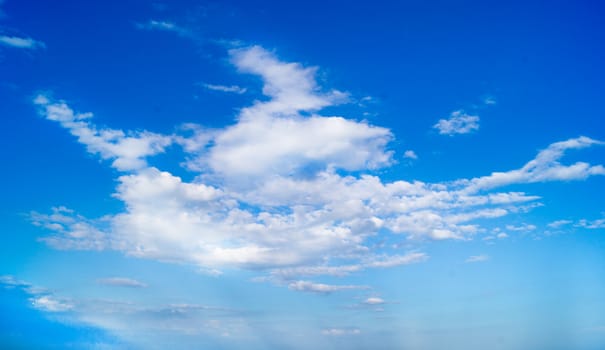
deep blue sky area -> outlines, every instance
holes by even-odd
[[[176,349],[199,348],[230,349],[554,349],[595,350],[605,348],[605,154],[605,21],[605,4],[599,1],[301,1],[66,1],[0,0],[0,337],[0,348],[33,349]]]

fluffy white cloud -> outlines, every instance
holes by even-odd
[[[35,40],[31,38],[26,38],[22,37],[12,36],[0,35],[0,45],[23,49],[31,49],[44,48],[46,47],[44,43],[40,41]]]
[[[433,127],[439,130],[440,134],[450,135],[459,134],[466,134],[479,129],[479,122],[480,118],[477,116],[470,115],[461,110],[451,112],[450,118],[446,119],[440,119]]]
[[[237,123],[217,133],[213,139],[214,146],[190,162],[191,169],[209,170],[233,181],[240,181],[244,178],[262,178],[277,175],[303,175],[333,168],[349,170],[373,169],[391,164],[392,152],[383,149],[393,136],[388,129],[350,120],[340,117],[302,116],[300,112],[310,112],[345,100],[347,95],[336,90],[321,92],[314,79],[316,68],[306,68],[296,63],[281,62],[271,53],[255,45],[251,48],[231,50],[232,61],[240,71],[259,75],[263,80],[263,93],[271,98],[267,101],[257,101],[251,106],[241,110]]]
[[[182,126],[177,135],[162,135],[145,131],[130,133],[112,129],[98,129],[91,121],[92,113],[77,113],[64,102],[39,96],[35,101],[44,117],[65,127],[92,153],[113,161],[112,166],[125,173],[118,177],[115,197],[124,204],[124,211],[96,219],[87,219],[65,208],[56,208],[49,214],[32,213],[32,222],[53,232],[44,241],[58,249],[112,249],[137,257],[198,265],[202,270],[217,271],[225,266],[266,271],[276,283],[301,291],[326,292],[360,287],[327,285],[301,280],[300,276],[332,275],[341,276],[371,268],[388,268],[424,261],[429,257],[420,251],[407,252],[373,243],[373,238],[421,240],[426,239],[469,239],[483,231],[480,222],[521,211],[540,198],[520,192],[498,192],[493,188],[514,183],[577,179],[602,173],[602,166],[587,166],[572,176],[559,174],[571,171],[557,162],[565,149],[586,147],[600,142],[583,137],[553,144],[521,169],[473,179],[463,179],[446,183],[433,183],[401,181],[386,182],[369,172],[392,163],[392,152],[385,148],[393,136],[388,129],[336,116],[323,116],[317,113],[321,108],[341,102],[346,94],[336,91],[321,91],[314,78],[316,69],[278,60],[274,54],[255,46],[231,51],[232,61],[240,71],[259,75],[263,81],[263,91],[269,98],[242,109],[235,124],[212,130],[190,124]],[[190,182],[149,165],[150,157],[163,151],[172,143],[179,144],[187,155],[187,168],[199,172]]]

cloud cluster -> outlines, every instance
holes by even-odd
[[[580,179],[605,173],[601,165],[593,166],[586,163],[563,165],[559,161],[567,149],[588,147],[602,142],[582,137],[552,144],[521,169],[446,183],[430,183],[403,180],[386,182],[371,172],[393,163],[393,152],[387,147],[393,136],[389,129],[338,116],[323,116],[317,113],[323,108],[346,101],[347,95],[337,90],[323,91],[315,81],[316,68],[281,61],[272,53],[258,46],[230,50],[232,62],[240,72],[259,75],[263,82],[263,92],[268,98],[241,109],[236,122],[221,129],[209,130],[199,125],[188,124],[171,136],[144,131],[131,132],[97,127],[91,122],[92,113],[77,113],[63,101],[40,96],[34,101],[43,116],[69,130],[88,151],[112,162],[112,166],[123,173],[118,177],[115,197],[124,203],[125,211],[94,219],[87,219],[65,208],[58,208],[48,215],[33,213],[33,222],[52,231],[45,241],[55,247],[63,249],[113,249],[136,257],[193,264],[210,271],[231,267],[268,271],[274,280],[295,290],[318,292],[333,292],[355,286],[335,286],[300,279],[301,276],[342,275],[371,268],[388,268],[422,261],[428,258],[427,254],[372,243],[374,238],[419,240],[428,239],[468,239],[484,230],[479,222],[517,212],[540,198],[521,192],[494,191],[496,187],[517,183]],[[149,157],[165,151],[172,144],[179,144],[187,155],[185,166],[199,175],[191,182],[150,165]],[[460,113],[452,118],[466,117]]]
[[[440,119],[433,127],[438,130],[440,134],[448,135],[461,134],[466,134],[479,129],[479,116],[470,115],[461,110],[456,111],[452,112],[450,118],[446,119]]]

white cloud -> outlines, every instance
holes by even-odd
[[[98,283],[104,285],[120,287],[137,288],[143,288],[147,287],[147,284],[141,282],[130,278],[120,277],[107,277],[109,278],[104,278],[97,280]]]
[[[492,96],[486,96],[483,101],[485,105],[495,105],[497,103],[496,99]]]
[[[324,329],[320,332],[324,335],[329,336],[341,337],[342,336],[357,335],[361,334],[361,330],[357,328],[326,328],[328,329]]]
[[[28,38],[12,36],[0,35],[0,45],[3,45],[16,48],[27,49],[32,49],[45,48],[45,44],[43,42],[35,40],[31,38]]]
[[[403,155],[404,158],[411,159],[418,159],[418,157],[416,153],[412,150],[406,150]]]
[[[404,255],[374,256],[366,259],[358,264],[348,265],[309,266],[292,267],[276,269],[271,271],[272,276],[287,280],[299,276],[317,276],[321,275],[340,276],[344,276],[370,268],[388,268],[418,263],[425,261],[429,258],[425,253],[417,252],[412,252]]]
[[[51,233],[42,240],[59,249],[112,249],[136,257],[197,265],[201,270],[214,271],[232,267],[267,271],[279,284],[303,291],[337,290],[343,286],[324,285],[302,280],[300,276],[323,275],[340,276],[371,268],[388,268],[424,261],[429,257],[420,251],[404,254],[372,244],[373,238],[421,240],[432,239],[471,239],[483,230],[481,222],[526,210],[541,197],[519,192],[495,191],[496,187],[509,184],[565,179],[569,177],[542,174],[560,165],[557,161],[564,149],[600,143],[583,137],[551,145],[521,170],[525,176],[509,176],[503,182],[498,175],[440,183],[427,183],[419,181],[385,181],[369,172],[391,164],[393,156],[386,146],[393,136],[387,129],[337,116],[323,116],[318,113],[321,108],[341,102],[345,94],[336,90],[322,91],[314,79],[316,69],[281,61],[272,53],[256,46],[231,51],[232,61],[240,71],[259,75],[263,81],[263,91],[270,98],[241,109],[235,124],[212,130],[190,124],[181,127],[177,135],[162,135],[145,131],[131,132],[95,127],[91,113],[77,113],[64,102],[40,96],[35,101],[44,117],[65,127],[92,153],[113,161],[112,166],[126,174],[119,175],[114,197],[125,205],[123,211],[91,220],[65,208],[56,208],[49,214],[32,213],[32,221]],[[173,142],[183,147],[187,169],[197,172],[191,182],[151,166],[149,157],[162,152]],[[585,175],[599,174],[600,165],[587,168]]]
[[[54,297],[50,295],[44,295],[42,296],[38,296],[30,298],[30,301],[33,307],[40,310],[50,312],[64,312],[73,309],[73,305],[70,304],[64,301],[59,300]]]
[[[79,142],[85,145],[90,153],[98,154],[104,159],[114,159],[112,166],[119,170],[133,170],[142,168],[146,166],[145,157],[161,153],[173,141],[170,137],[144,131],[128,135],[121,130],[109,129],[98,129],[88,121],[93,117],[92,113],[76,113],[62,101],[52,101],[46,96],[40,95],[35,98],[34,103],[39,106],[41,115],[49,120],[58,122],[73,135],[77,137]]]
[[[392,137],[388,129],[346,119],[341,117],[301,116],[299,112],[312,111],[344,101],[346,94],[338,91],[320,92],[314,78],[316,68],[306,68],[296,63],[285,63],[280,61],[271,53],[259,47],[254,47],[231,51],[232,60],[240,71],[260,75],[263,80],[263,93],[272,99],[262,102],[258,101],[249,107],[242,109],[236,124],[225,129],[214,137],[214,147],[190,163],[191,168],[204,169],[209,168],[225,177],[232,178],[268,177],[275,175],[293,175],[336,168],[348,170],[358,170],[386,166],[392,162],[392,152],[383,150]]]
[[[598,229],[605,228],[605,219],[599,219],[590,221],[585,219],[580,219],[576,225],[578,227],[580,227],[590,229]]]
[[[57,292],[49,292],[46,288],[33,287],[30,283],[18,280],[11,276],[0,276],[0,284],[10,288],[19,288],[29,295],[30,306],[40,311],[53,314],[60,313],[61,317],[53,320],[73,325],[79,325],[103,329],[116,336],[129,348],[168,348],[165,336],[177,336],[182,343],[188,336],[196,346],[209,337],[219,338],[231,334],[236,335],[241,339],[253,339],[253,333],[247,319],[249,313],[245,311],[210,305],[177,303],[167,304],[146,304],[140,300],[130,301],[119,301],[106,298],[98,299],[91,299],[80,297],[66,297]]]
[[[559,228],[563,226],[568,225],[573,223],[573,221],[569,220],[557,220],[548,224],[547,226],[551,228]]]
[[[464,261],[467,263],[473,263],[484,262],[490,259],[488,255],[481,254],[483,255],[479,255],[471,256]]]
[[[368,286],[350,285],[332,285],[310,282],[312,281],[308,281],[298,280],[300,281],[295,281],[288,284],[288,288],[292,290],[299,291],[316,293],[325,294],[346,290],[361,289],[368,289]]]
[[[509,231],[513,231],[522,232],[532,231],[536,229],[537,228],[535,225],[523,223],[524,224],[522,224],[518,226],[510,225],[506,225],[506,229]]]
[[[325,93],[321,92],[315,80],[316,67],[304,67],[297,63],[288,63],[278,60],[275,55],[259,46],[253,46],[240,49],[234,49],[230,51],[232,61],[241,72],[258,75],[264,80],[263,94],[272,98],[270,101],[257,103],[251,107],[244,109],[241,118],[255,118],[265,116],[269,114],[287,114],[292,113],[296,114],[301,111],[314,111],[333,104],[347,101],[347,94],[334,90]]]
[[[433,127],[439,130],[440,134],[450,135],[459,134],[466,134],[479,129],[479,117],[477,116],[470,115],[461,110],[459,110],[451,113],[450,119],[440,119]]]
[[[467,188],[467,191],[477,191],[514,184],[554,181],[582,180],[590,176],[599,175],[605,175],[605,168],[601,165],[597,165],[593,166],[584,162],[577,162],[571,165],[562,165],[559,160],[567,150],[574,149],[580,149],[596,145],[601,145],[605,144],[604,142],[583,136],[551,144],[544,150],[540,151],[534,159],[525,164],[522,168],[505,172],[494,172],[490,175],[473,179],[469,181],[463,181]]]
[[[504,239],[509,237],[509,235],[505,233],[501,232],[502,233],[498,233],[496,237],[499,239]]]
[[[151,20],[146,21],[148,22],[140,23],[135,23],[136,29],[147,30],[154,30],[172,32],[177,34],[181,36],[189,36],[191,35],[190,31],[172,22],[167,21]]]
[[[235,85],[228,86],[224,85],[220,85],[204,83],[202,86],[209,90],[219,91],[224,92],[240,94],[244,94],[247,90],[248,89]]]
[[[363,301],[364,304],[371,305],[380,305],[385,303],[385,302],[382,298],[376,297],[370,297]]]

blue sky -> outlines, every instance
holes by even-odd
[[[602,121],[605,110],[605,30],[603,5],[595,1],[509,2],[499,4],[469,1],[334,2],[140,1],[107,2],[0,0],[0,148],[2,195],[0,205],[0,347],[102,349],[270,349],[562,349],[596,350],[605,347],[605,132]]]

